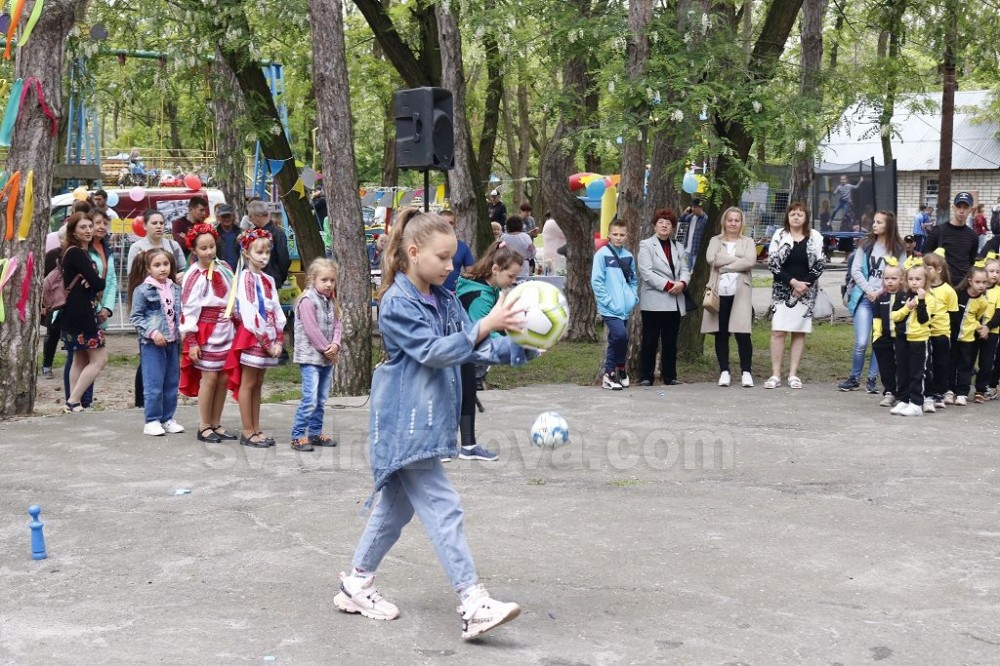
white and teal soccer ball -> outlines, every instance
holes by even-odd
[[[544,349],[549,349],[562,337],[569,319],[569,310],[567,301],[563,293],[555,286],[546,282],[533,280],[518,284],[506,296],[508,304],[516,302],[517,307],[525,310],[526,319],[524,331],[507,331],[512,340],[522,346]]]
[[[532,443],[541,447],[555,448],[567,444],[569,440],[569,428],[565,419],[555,412],[544,412],[537,417],[531,429],[531,435]]]

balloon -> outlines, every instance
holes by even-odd
[[[137,236],[141,238],[146,236],[146,231],[143,218],[139,217],[132,220],[132,227],[133,233]]]
[[[89,192],[86,187],[80,186],[73,190],[72,195],[74,200],[78,201],[82,201],[86,200],[89,196]]]
[[[113,207],[119,204],[120,199],[117,193],[118,192],[110,191],[107,196],[106,202],[109,207]]]
[[[135,202],[139,202],[143,200],[146,196],[146,192],[142,186],[135,186],[129,190],[129,199]]]
[[[685,193],[694,194],[698,188],[698,182],[695,174],[689,172],[684,175],[682,183],[682,188]]]
[[[595,178],[588,183],[586,187],[586,193],[588,198],[597,199],[601,198],[606,188],[605,182],[603,178]]]
[[[585,188],[587,183],[593,175],[592,173],[585,172],[570,175],[568,183],[570,192]]]
[[[202,185],[200,178],[195,174],[189,174],[184,177],[184,183],[186,187],[190,190],[197,190],[201,189]]]

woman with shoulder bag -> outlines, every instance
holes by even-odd
[[[730,386],[729,341],[731,332],[736,338],[742,378],[741,383],[743,387],[754,387],[751,369],[753,348],[751,340],[752,322],[752,269],[756,262],[756,247],[754,241],[742,233],[744,218],[743,211],[736,207],[729,207],[722,215],[721,225],[722,232],[710,240],[705,257],[711,269],[709,285],[714,285],[714,293],[719,305],[713,312],[709,305],[705,305],[702,322],[701,332],[715,334],[715,350],[720,369],[718,385],[726,387]],[[706,303],[710,295],[706,290]]]

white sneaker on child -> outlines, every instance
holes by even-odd
[[[173,419],[166,421],[161,423],[164,431],[169,434],[175,434],[184,432],[186,428]]]
[[[936,410],[933,398],[928,398],[924,400],[923,407],[923,413],[935,413]]]
[[[341,571],[340,576],[340,591],[334,598],[334,605],[340,610],[347,613],[356,613],[372,619],[381,620],[392,620],[399,617],[400,611],[396,606],[384,599],[374,586],[374,575],[364,577],[348,575]]]
[[[902,411],[900,415],[908,417],[919,416],[923,416],[923,410],[921,405],[912,403],[907,403],[907,407]]]
[[[895,415],[902,415],[903,411],[908,407],[909,403],[905,401],[900,401],[890,410],[890,414]]]
[[[752,376],[750,372],[743,372],[741,382],[742,380],[742,387],[750,388],[754,387],[754,382]]]
[[[954,392],[950,391],[946,391],[943,397],[943,401],[945,405],[955,404],[955,396]]]
[[[882,400],[879,404],[880,407],[893,407],[897,402],[896,398],[891,392],[887,392],[884,396]]]
[[[483,589],[482,595],[470,599],[459,606],[458,611],[462,616],[462,639],[468,640],[474,638],[519,616],[521,610],[518,604],[510,602],[500,602],[490,597]]]
[[[954,398],[954,406],[967,406],[967,396],[963,395],[959,395]]]
[[[153,436],[163,436],[166,432],[162,425],[159,422],[153,421],[147,423],[144,425],[143,434]]]
[[[719,378],[718,382],[718,386],[723,387],[729,387],[731,382],[731,377],[729,371],[722,371]]]

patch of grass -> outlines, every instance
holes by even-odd
[[[538,486],[546,485],[546,481],[542,478],[532,477],[527,480],[527,485]]]
[[[108,365],[119,367],[138,367],[139,363],[139,357],[137,352],[135,355],[117,354],[111,354],[108,358]]]
[[[261,402],[271,404],[301,400],[301,389],[295,388],[279,388],[265,393],[262,397]],[[265,387],[267,386],[265,379]]]
[[[629,488],[637,486],[643,483],[638,479],[634,477],[631,477],[626,479],[613,479],[608,481],[608,484],[620,488]]]
[[[752,276],[752,286],[755,288],[771,288],[773,284],[773,276],[769,275],[765,276],[761,275],[762,276]]]

